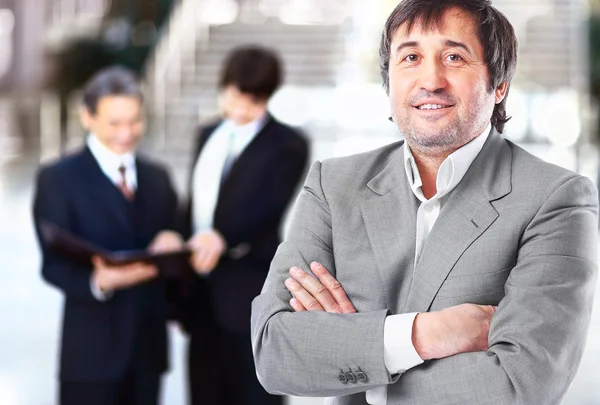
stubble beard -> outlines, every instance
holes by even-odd
[[[407,117],[403,122],[399,122],[399,127],[404,129],[403,134],[409,145],[420,152],[429,155],[437,155],[453,148],[460,140],[460,135],[461,123],[458,117],[455,118],[442,127],[433,129],[436,121],[432,120],[432,127],[429,129],[422,125],[417,125],[411,117]]]
[[[458,114],[450,121],[441,127],[438,127],[435,117],[431,119],[431,127],[428,128],[424,120],[420,123],[415,122],[417,118],[412,117],[410,113],[402,115],[394,114],[398,119],[397,125],[411,148],[425,155],[435,156],[444,155],[451,153],[477,137],[489,122],[489,118],[486,119],[481,115],[480,110],[485,107],[478,102],[475,107],[467,111],[466,119],[462,119]]]

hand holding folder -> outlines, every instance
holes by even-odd
[[[84,265],[91,265],[93,256],[98,256],[107,264],[113,266],[122,266],[133,263],[142,262],[156,265],[161,276],[169,278],[176,277],[182,273],[188,265],[191,250],[186,247],[166,252],[152,252],[147,249],[137,250],[109,251],[100,247],[65,230],[50,222],[41,220],[39,225],[42,238],[45,244],[58,253],[67,258]]]

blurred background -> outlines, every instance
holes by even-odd
[[[397,0],[0,0],[0,405],[48,405],[56,403],[56,375],[62,294],[42,282],[39,272],[39,255],[30,214],[33,177],[38,164],[84,144],[84,132],[77,119],[80,87],[94,72],[108,65],[121,64],[136,70],[144,80],[148,126],[143,149],[169,166],[179,191],[183,192],[192,156],[190,149],[197,124],[217,114],[217,74],[224,55],[235,46],[249,43],[266,45],[278,51],[285,65],[285,84],[271,100],[270,111],[280,120],[303,128],[312,141],[312,161],[364,151],[399,139],[395,125],[387,120],[390,108],[379,77],[378,50],[381,28]],[[508,99],[508,112],[514,118],[507,124],[506,137],[542,158],[581,173],[598,182],[600,67],[600,0],[494,0],[494,5],[506,14],[515,27],[520,43],[519,65]],[[600,310],[597,298],[583,363],[564,403],[568,405],[600,405]],[[163,388],[164,405],[185,405],[184,367],[185,337],[175,328],[171,328],[172,369]],[[289,398],[289,405],[312,405],[323,403],[320,399]]]

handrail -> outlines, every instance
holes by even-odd
[[[166,114],[167,98],[180,96],[183,84],[182,75],[182,68],[185,62],[192,60],[191,66],[195,68],[195,57],[198,44],[202,45],[208,42],[208,26],[198,16],[205,0],[181,0],[175,7],[149,60],[145,70],[144,85],[146,93],[152,98],[152,110],[155,120],[155,127],[158,123],[161,127],[159,132],[161,136],[159,140],[163,146],[166,141]]]

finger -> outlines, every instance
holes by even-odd
[[[219,256],[218,252],[215,251],[214,250],[208,258],[205,264],[205,269],[209,271],[213,271],[216,266],[219,260]]]
[[[158,271],[156,267],[154,266],[149,265],[145,265],[140,267],[139,267],[137,271],[135,271],[134,276],[134,280],[138,282],[143,282],[151,279],[157,276],[158,275]]]
[[[357,312],[347,295],[342,286],[337,279],[335,279],[323,265],[317,262],[312,262],[310,266],[311,270],[319,280],[323,286],[325,286],[341,310],[341,313],[353,313]]]
[[[194,253],[195,259],[194,259],[196,263],[197,269],[203,269],[204,267],[204,263],[209,252],[205,249],[199,249]]]
[[[192,250],[197,250],[202,248],[202,239],[199,235],[195,235],[191,237],[186,243]]]
[[[480,305],[479,307],[488,315],[492,315],[496,312],[497,308],[496,306],[490,305]]]
[[[193,255],[191,259],[192,266],[196,272],[202,272],[202,269],[201,262],[198,255]]]
[[[134,262],[136,263],[132,263],[120,266],[115,266],[115,271],[122,272],[127,272],[140,271],[140,269],[142,269],[151,267],[153,266],[149,264],[144,262]]]
[[[214,253],[209,249],[206,249],[201,257],[200,262],[200,266],[203,271],[207,271],[211,270],[211,263],[213,260]]]
[[[151,278],[152,272],[151,270],[141,266],[135,268],[130,267],[126,270],[115,270],[113,276],[115,280],[117,285],[122,288],[131,286],[139,284]]]
[[[106,263],[105,262],[100,256],[94,255],[91,260],[92,260],[92,264],[97,268],[102,268],[106,267]]]
[[[295,312],[301,312],[306,311],[306,310],[302,304],[296,298],[292,298],[290,301],[290,305],[291,305]]]
[[[317,300],[324,310],[331,313],[342,313],[341,308],[325,286],[317,279],[313,277],[298,267],[291,267],[290,273],[295,281],[301,284],[304,289],[313,297]],[[309,308],[304,305],[308,310]]]
[[[192,238],[190,239],[184,243],[184,246],[191,250],[195,250],[197,247],[196,245],[195,247],[194,239]]]
[[[313,311],[317,310],[324,311],[324,308],[320,304],[302,285],[292,278],[288,278],[285,282],[285,286],[293,295],[305,309],[309,311]]]
[[[210,272],[205,260],[204,255],[196,255],[193,266],[197,273],[204,275],[208,275]]]

